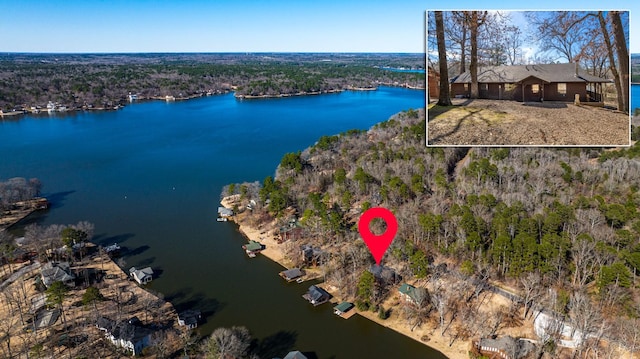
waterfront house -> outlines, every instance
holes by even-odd
[[[109,318],[102,317],[97,320],[96,326],[105,333],[105,337],[111,341],[114,345],[125,349],[129,351],[135,356],[141,354],[143,349],[150,345],[152,331],[142,325],[138,318],[134,317],[128,320],[117,323]]]
[[[564,64],[547,64],[503,66],[487,66],[478,68],[478,76],[479,98],[503,100],[513,100],[525,102],[557,101],[572,102],[577,96],[581,102],[602,102],[603,84],[613,81],[588,74],[580,69],[577,63],[566,63]],[[470,97],[471,73],[467,71],[451,79],[451,97]]]
[[[388,284],[396,284],[400,282],[402,278],[393,268],[387,267],[380,265],[374,264],[368,269],[374,276],[376,280],[380,283],[385,285]]]
[[[185,326],[189,329],[195,329],[198,325],[199,320],[200,322],[201,316],[201,312],[197,310],[186,310],[178,314],[178,324],[181,326]]]
[[[415,292],[416,288],[413,286],[409,284],[405,283],[403,283],[398,290],[400,294],[400,297],[406,301],[413,303],[417,303],[417,301],[415,297]]]
[[[508,336],[497,338],[481,338],[480,340],[472,342],[472,349],[478,354],[488,356],[492,358],[511,359],[519,359],[526,358],[533,352],[535,348],[533,344],[527,340],[519,339]]]
[[[75,286],[75,275],[71,272],[69,262],[48,262],[44,264],[41,270],[41,275],[42,283],[48,288],[52,283],[57,282],[61,282],[67,286],[71,287]]]
[[[310,245],[302,245],[301,248],[302,257],[302,261],[305,265],[310,266],[315,266],[320,265],[325,262],[329,258],[329,254],[321,249],[321,248]]]
[[[133,266],[129,271],[131,277],[137,282],[142,285],[142,284],[146,284],[153,280],[153,271],[150,266],[142,269],[137,269]]]
[[[331,298],[330,294],[320,287],[313,285],[309,287],[309,288],[306,294],[303,295],[303,298],[307,299],[309,302],[315,306],[322,304],[326,302]]]
[[[234,214],[233,210],[223,207],[218,207],[218,216],[222,218],[228,218],[233,216]]]
[[[297,268],[293,268],[288,270],[280,272],[279,275],[283,278],[288,282],[290,282],[302,277],[304,273],[301,269]]]

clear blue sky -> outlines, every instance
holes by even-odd
[[[448,10],[477,8],[481,3],[482,9],[531,9],[532,2],[458,0],[447,6],[445,1],[417,0],[383,1],[373,0],[316,1],[192,0],[176,1],[144,0],[76,1],[0,0],[0,52],[424,52],[424,11],[436,9]],[[633,0],[615,0],[604,3],[598,0],[563,2],[555,0],[540,0],[535,2],[538,9],[553,10],[561,6],[563,10],[601,9],[604,4],[609,9],[631,10],[631,52],[640,52],[640,26],[635,15],[640,6]]]

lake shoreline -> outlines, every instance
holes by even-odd
[[[432,349],[441,353],[450,359],[468,359],[468,349],[471,345],[471,341],[460,341],[455,343],[455,346],[449,346],[447,342],[447,338],[434,334],[429,337],[428,342],[421,340],[421,336],[418,331],[414,332],[405,326],[397,325],[400,323],[392,323],[391,321],[379,319],[377,313],[369,312],[361,312],[354,308],[357,314],[378,324],[414,340]],[[249,240],[257,241],[262,244],[264,248],[259,255],[262,255],[288,269],[292,267],[290,262],[285,257],[284,248],[284,244],[279,244],[273,234],[273,222],[263,226],[254,227],[247,220],[247,215],[243,213],[232,216],[229,219],[238,225],[238,231]],[[236,203],[233,196],[223,197],[220,203],[225,208],[232,209]],[[321,286],[333,295],[335,300],[340,295],[330,286],[323,284]],[[427,331],[434,331],[434,328],[428,328]],[[303,278],[306,280],[313,278]]]
[[[114,106],[110,107],[80,107],[75,108],[64,105],[60,105],[66,109],[62,110],[54,110],[50,111],[46,109],[24,109],[7,112],[0,111],[0,118],[17,116],[22,115],[46,115],[77,112],[117,111],[127,106],[121,102]],[[239,100],[287,98],[292,97],[313,96],[318,95],[340,93],[347,91],[377,91],[379,87],[353,87],[349,86],[342,89],[337,89],[324,91],[304,92],[289,94],[284,93],[272,95],[245,95],[234,93],[234,97]],[[236,91],[223,91],[225,92],[207,93],[200,93],[179,97],[169,95],[165,96],[160,96],[140,97],[135,100],[129,102],[129,104],[153,101],[164,101],[169,102],[186,101],[206,97],[229,94]],[[411,86],[407,84],[402,84],[380,83],[381,86],[425,91],[424,87]]]

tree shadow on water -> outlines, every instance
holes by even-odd
[[[136,235],[132,233],[127,233],[116,235],[111,236],[107,236],[107,235],[103,233],[93,236],[92,242],[101,246],[105,247],[114,244],[121,244],[125,242]]]
[[[129,257],[130,256],[136,256],[141,254],[145,252],[150,249],[150,246],[146,245],[141,245],[143,246],[137,247],[137,248],[124,251],[123,251],[122,255],[125,256]]]
[[[214,298],[210,298],[206,297],[203,293],[199,293],[190,297],[185,301],[183,301],[176,305],[176,310],[179,312],[190,309],[195,310],[199,310],[202,316],[201,323],[205,323],[209,320],[218,312],[224,307],[224,304],[220,302]]]
[[[68,196],[76,192],[75,190],[72,190],[68,191],[64,191],[46,195],[46,197],[49,203],[49,207],[50,209],[54,209],[61,208],[64,204],[64,202]]]
[[[266,358],[283,357],[294,348],[298,333],[291,331],[280,331],[263,339],[255,342],[255,352],[261,357]]]

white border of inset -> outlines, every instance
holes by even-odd
[[[442,148],[453,147],[490,147],[494,148],[517,147],[564,148],[594,148],[611,147],[626,148],[631,147],[631,122],[633,114],[632,112],[631,95],[632,85],[631,78],[632,70],[630,46],[633,37],[630,30],[630,26],[632,19],[632,12],[628,9],[427,9],[424,14],[424,32],[425,70],[425,131],[425,145],[428,147],[438,147]],[[429,144],[429,122],[428,118],[429,106],[429,93],[428,72],[429,68],[428,64],[429,18],[429,12],[440,11],[446,12],[457,11],[493,11],[516,12],[540,12],[563,11],[569,12],[588,11],[619,11],[628,13],[628,26],[627,30],[629,37],[627,45],[629,54],[629,77],[628,100],[629,104],[628,137],[628,143],[623,145],[619,144],[609,145],[596,144],[590,145],[547,145],[543,144],[537,145],[507,144],[484,144],[480,145],[462,144],[447,144],[437,145]]]

